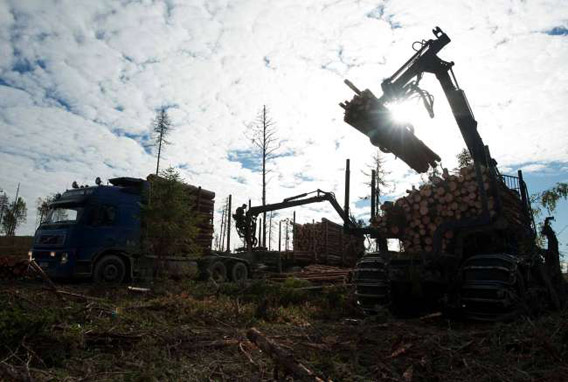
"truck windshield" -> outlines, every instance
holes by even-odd
[[[76,223],[80,217],[83,210],[83,207],[57,207],[49,210],[48,214],[43,222],[45,224],[72,223]]]

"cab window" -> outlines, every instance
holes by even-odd
[[[116,207],[109,205],[102,205],[93,211],[93,213],[91,221],[91,225],[96,226],[109,226],[113,225],[116,221],[117,214]]]

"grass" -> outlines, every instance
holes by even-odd
[[[508,324],[479,324],[448,321],[442,318],[405,320],[396,320],[388,316],[364,317],[358,310],[347,287],[331,287],[319,292],[302,289],[307,284],[291,279],[279,285],[257,280],[251,283],[217,285],[189,280],[155,284],[149,293],[133,293],[122,287],[100,289],[87,284],[63,285],[65,289],[90,296],[89,300],[67,296],[63,301],[37,283],[0,285],[0,371],[7,368],[35,381],[272,381],[274,365],[268,356],[246,340],[246,330],[254,326],[286,348],[318,374],[336,381],[365,381],[376,380],[399,381],[561,381],[568,373],[568,312],[560,312],[534,319],[524,318]]]

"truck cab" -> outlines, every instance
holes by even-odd
[[[49,205],[49,211],[35,233],[31,256],[49,276],[55,278],[92,277],[97,281],[119,282],[132,275],[132,259],[141,253],[140,243],[141,227],[140,221],[143,192],[148,185],[146,180],[131,178],[116,178],[110,180],[111,185],[101,185],[90,187],[73,188],[56,197]]]

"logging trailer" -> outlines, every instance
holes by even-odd
[[[247,210],[246,204],[236,209],[236,213],[232,215],[239,236],[246,245],[233,253],[225,253],[211,252],[211,254],[200,259],[200,272],[203,278],[210,277],[216,281],[221,282],[229,279],[236,282],[249,278],[260,270],[279,273],[295,269],[299,266],[317,263],[317,253],[310,251],[309,255],[304,253],[273,251],[267,249],[256,236],[258,216],[267,212],[276,211],[316,203],[328,202],[341,218],[344,224],[342,230],[347,237],[354,236],[360,237],[372,231],[366,228],[359,228],[337,202],[334,193],[319,190],[286,198],[281,202],[258,206],[249,206]],[[326,229],[331,222],[324,222]],[[294,230],[296,233],[297,227],[294,221]],[[339,263],[334,265],[348,265]],[[358,258],[360,254],[354,254]]]
[[[454,63],[441,60],[436,54],[451,40],[440,28],[434,28],[435,39],[420,42],[420,48],[403,66],[381,84],[383,95],[377,99],[369,89],[361,91],[346,79],[346,84],[356,93],[352,100],[339,104],[345,110],[344,121],[370,138],[371,143],[384,152],[393,154],[419,173],[424,173],[438,165],[440,157],[415,136],[413,127],[407,123],[396,122],[391,116],[388,105],[419,96],[433,118],[433,97],[418,86],[425,72],[434,74],[440,83],[474,164],[454,175],[445,172],[442,178],[434,176],[428,184],[393,203],[383,204],[380,215],[371,207],[373,225],[369,230],[378,243],[378,252],[366,254],[357,264],[353,277],[358,302],[366,312],[372,313],[386,307],[399,314],[416,314],[435,309],[473,319],[499,320],[560,305],[559,292],[558,246],[547,219],[543,233],[548,237],[548,250],[540,249],[536,243],[536,230],[526,186],[521,172],[515,177],[500,174],[495,161],[477,131],[477,124],[463,90],[459,88],[452,69]],[[389,250],[386,239],[400,239],[401,250]]]

